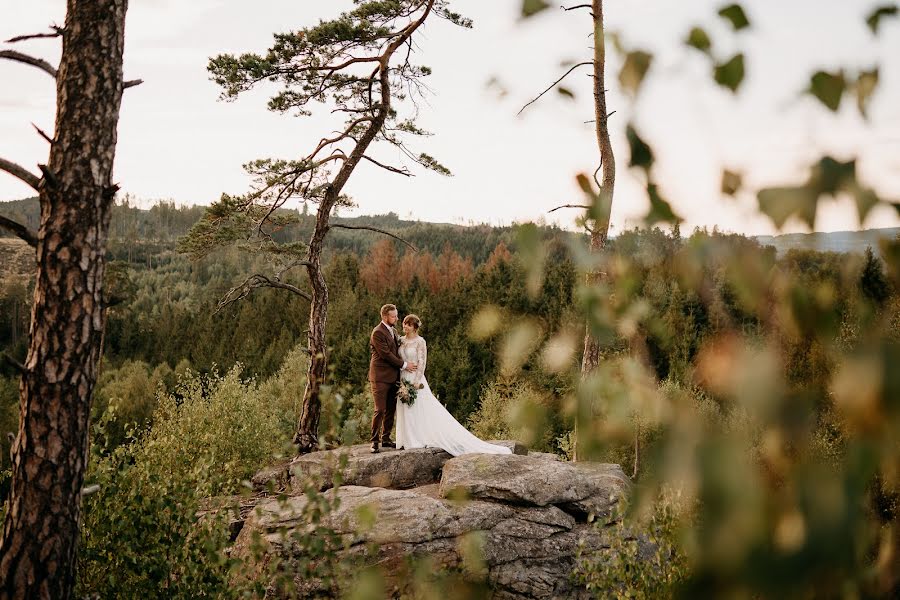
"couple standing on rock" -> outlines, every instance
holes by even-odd
[[[427,350],[425,339],[418,334],[423,322],[417,315],[409,314],[402,321],[404,336],[400,337],[395,330],[399,312],[394,304],[386,304],[381,309],[381,322],[374,328],[370,337],[371,355],[368,378],[372,388],[375,408],[372,424],[371,451],[377,454],[380,445],[385,448],[416,448],[431,447],[440,448],[454,456],[471,453],[510,454],[511,449],[482,441],[467,430],[449,413],[433,394],[425,377]],[[397,394],[403,381],[411,383],[417,392],[415,400],[410,406],[404,403],[397,407]],[[397,419],[397,445],[390,438],[396,413]]]

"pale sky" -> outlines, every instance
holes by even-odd
[[[768,221],[757,213],[753,193],[736,200],[719,197],[721,168],[744,171],[748,185],[761,187],[802,181],[806,165],[828,152],[841,159],[858,157],[861,176],[883,196],[900,200],[900,20],[885,20],[876,39],[863,22],[876,3],[865,0],[744,1],[753,28],[735,37],[715,14],[722,0],[608,0],[607,29],[620,31],[626,46],[659,52],[637,107],[631,110],[617,83],[619,60],[613,53],[607,67],[613,143],[619,168],[613,212],[613,232],[634,226],[647,208],[640,175],[628,172],[624,128],[631,115],[657,154],[656,179],[685,222],[683,232],[702,225],[748,234],[773,233]],[[436,135],[412,142],[413,148],[435,156],[455,173],[451,179],[411,168],[418,176],[407,179],[363,163],[346,189],[360,205],[354,214],[393,213],[425,221],[502,224],[543,218],[571,228],[575,214],[547,213],[555,205],[583,202],[573,176],[596,167],[597,153],[591,120],[593,114],[587,70],[571,75],[566,85],[578,95],[574,102],[552,93],[517,118],[519,108],[565,71],[560,61],[590,59],[590,21],[585,11],[566,13],[553,8],[525,22],[518,19],[520,0],[455,0],[450,7],[475,21],[474,30],[461,30],[439,19],[428,24],[419,40],[418,62],[434,69],[427,83],[434,93],[421,110],[418,124]],[[168,198],[182,204],[209,204],[223,193],[242,194],[250,183],[240,165],[262,157],[300,158],[336,126],[325,117],[297,117],[268,112],[265,106],[271,87],[229,103],[217,101],[219,91],[205,72],[209,57],[225,52],[266,51],[273,33],[296,29],[331,17],[352,5],[348,0],[131,0],[127,20],[124,76],[146,81],[124,93],[115,175],[123,190],[149,203]],[[32,129],[31,122],[51,132],[54,118],[54,85],[47,75],[31,67],[0,60],[0,156],[30,167],[47,160],[47,145]],[[848,96],[837,118],[800,92],[814,69],[865,69],[881,64],[881,84],[866,124]],[[712,85],[706,58],[678,43],[695,23],[711,32],[718,56],[726,58],[739,49],[748,55],[748,77],[740,97]],[[43,31],[52,23],[64,23],[64,0],[0,0],[0,39]],[[858,229],[854,205],[845,201],[820,203],[817,231]],[[36,40],[0,48],[12,48],[58,62],[59,40]],[[30,196],[30,188],[0,172],[0,201]],[[864,228],[900,226],[895,210],[873,210]],[[391,148],[379,155],[394,159]],[[786,230],[804,230],[791,222]]]

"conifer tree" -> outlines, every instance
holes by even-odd
[[[450,172],[430,155],[413,151],[408,144],[409,138],[428,134],[416,125],[417,102],[424,90],[423,79],[431,73],[430,68],[412,63],[417,35],[427,20],[439,19],[467,28],[472,22],[449,10],[447,0],[357,1],[354,9],[328,22],[275,36],[275,42],[266,54],[220,55],[208,63],[212,79],[222,87],[224,99],[232,99],[264,82],[274,82],[282,87],[267,103],[272,111],[310,116],[318,103],[344,119],[340,131],[322,137],[309,154],[295,159],[260,159],[244,166],[255,181],[250,192],[241,196],[224,195],[192,229],[180,248],[200,257],[217,246],[235,244],[270,256],[275,266],[274,277],[256,272],[222,298],[221,308],[261,287],[284,289],[307,300],[310,305],[308,339],[309,371],[295,441],[301,454],[318,448],[319,393],[326,376],[327,356],[325,330],[328,312],[328,291],[320,260],[326,235],[334,228],[364,229],[398,237],[378,227],[335,223],[331,218],[335,209],[353,205],[343,188],[361,163],[407,177],[413,175],[406,166],[390,164],[376,155],[377,146],[393,146],[412,163],[447,176]],[[298,221],[299,214],[282,210],[292,200],[315,209],[315,220],[307,242],[278,243],[272,234]],[[309,285],[287,283],[284,279],[290,269],[304,267]]]

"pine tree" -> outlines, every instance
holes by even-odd
[[[201,257],[216,246],[238,244],[254,252],[267,254],[275,265],[275,275],[255,273],[230,291],[219,305],[220,309],[264,286],[286,290],[310,302],[308,337],[309,369],[302,410],[294,440],[301,454],[318,448],[319,388],[325,382],[327,361],[325,326],[328,312],[328,289],[320,261],[327,234],[335,228],[369,230],[400,238],[387,230],[331,220],[335,209],[354,205],[343,189],[359,164],[371,165],[405,177],[412,174],[406,167],[387,164],[375,158],[373,144],[390,144],[418,166],[449,176],[449,170],[428,154],[414,152],[408,145],[408,137],[427,135],[411,118],[401,118],[401,110],[407,107],[414,116],[416,96],[423,90],[422,79],[430,74],[430,68],[411,63],[420,27],[433,16],[459,26],[470,27],[472,22],[449,10],[447,0],[360,0],[353,10],[318,25],[275,36],[275,42],[266,54],[221,55],[212,59],[208,69],[228,100],[265,82],[276,82],[283,87],[268,103],[271,110],[310,116],[314,104],[326,104],[330,112],[345,118],[342,130],[322,138],[310,153],[299,159],[261,159],[244,166],[254,180],[253,190],[240,197],[224,195],[182,241],[181,249]],[[282,210],[291,199],[316,207],[312,231],[306,243],[277,243],[274,233],[299,222],[299,212]],[[308,289],[283,281],[289,269],[304,267],[309,285]]]

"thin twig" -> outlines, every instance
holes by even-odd
[[[409,177],[414,175],[405,168],[399,168],[384,164],[364,154],[362,158],[384,169],[394,173]]]
[[[48,143],[52,144],[56,141],[53,139],[34,123],[32,122],[33,127],[41,137],[45,139]]]
[[[48,62],[17,51],[9,50],[4,50],[0,52],[0,58],[4,58],[33,66],[43,71],[55,79],[58,74],[58,70]],[[123,89],[125,89],[139,85],[144,81],[138,79],[123,82]]]
[[[4,42],[9,43],[15,43],[32,39],[51,38],[61,37],[64,32],[63,28],[56,26],[51,26],[52,32],[17,36],[9,39]]]
[[[22,166],[2,158],[0,158],[0,170],[4,171],[16,177],[27,184],[38,192],[39,188],[40,178],[33,174]]]
[[[586,210],[592,207],[585,205],[579,205],[565,204],[567,205],[562,205],[552,209],[547,213],[551,213],[564,208],[571,208],[584,209]]]
[[[536,97],[525,105],[520,110],[517,114],[518,117],[526,108],[538,100],[562,81],[573,71],[577,68],[582,66],[591,65],[592,61],[585,61],[574,65],[564,74]]]
[[[331,223],[328,228],[338,228],[354,230],[367,230],[381,233],[398,240],[416,252],[420,251],[412,243],[395,234],[385,230],[368,226],[357,226],[341,224],[337,224]]]
[[[26,374],[26,367],[6,352],[1,353],[4,362],[11,366],[15,369],[21,374]]]
[[[55,79],[57,75],[57,69],[53,67],[50,63],[44,60],[33,57],[17,51],[9,50],[0,51],[0,57],[30,65],[42,70]]]
[[[571,7],[559,6],[565,11],[570,11],[582,8],[592,9],[592,6],[588,4],[579,4],[581,5],[576,5]]]
[[[311,296],[307,293],[293,285],[273,280],[261,274],[255,274],[248,277],[244,282],[228,291],[218,304],[214,315],[227,306],[245,298],[255,289],[267,287],[287,290],[311,302]]]

